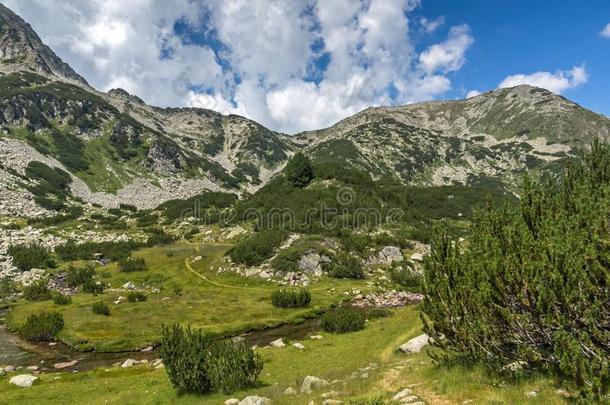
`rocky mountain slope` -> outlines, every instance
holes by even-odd
[[[237,193],[254,192],[282,168],[293,153],[303,150],[319,163],[331,162],[367,170],[376,178],[391,177],[408,184],[426,185],[500,183],[510,188],[524,170],[552,168],[592,138],[610,138],[610,120],[545,90],[527,86],[498,90],[465,100],[430,102],[397,107],[369,108],[326,129],[290,136],[274,132],[251,120],[235,115],[224,115],[210,110],[189,108],[163,109],[146,105],[142,100],[118,88],[105,93],[95,90],[46,46],[27,23],[4,6],[0,6],[0,214],[35,216],[45,212],[36,204],[26,172],[31,161],[40,161],[69,173],[71,195],[84,201],[111,207],[124,203],[150,208],[170,199],[187,198],[207,190]]]

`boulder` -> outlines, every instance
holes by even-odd
[[[419,261],[419,262],[423,261],[423,254],[419,253],[415,252],[417,253],[413,253],[410,258],[412,262],[413,261]]]
[[[322,388],[328,385],[328,381],[314,376],[306,376],[303,381],[301,387],[301,393],[310,394],[314,390]]]
[[[9,365],[4,367],[4,371],[7,373],[11,373],[15,371],[16,370],[14,366],[11,366]]]
[[[240,401],[238,400],[240,399],[233,398],[226,400],[224,403],[224,405],[239,405]]]
[[[297,391],[293,387],[289,387],[284,391],[284,395],[288,396],[292,396],[297,395]]]
[[[385,264],[390,264],[394,262],[399,262],[404,260],[404,257],[400,248],[393,246],[386,246],[381,250],[379,254],[379,261]]]
[[[297,342],[298,343],[293,343],[293,345],[292,346],[300,350],[304,350],[305,348],[306,347],[302,344]]]
[[[424,347],[429,343],[430,339],[426,333],[416,337],[403,344],[397,349],[405,353],[419,353],[422,349]]]
[[[412,390],[408,389],[410,388],[406,388],[400,391],[392,397],[392,401],[394,401],[398,402],[405,398],[412,396],[413,394]]]
[[[30,371],[34,371],[34,372],[39,370],[39,367],[35,365],[34,366],[30,366],[26,367],[26,370]]]
[[[9,383],[15,385],[19,387],[31,387],[38,378],[36,376],[28,374],[22,374],[24,375],[19,375],[15,376],[10,379]]]
[[[264,397],[254,396],[248,396],[239,402],[239,405],[269,405],[273,402],[269,399]]]
[[[119,366],[122,368],[130,368],[139,363],[136,360],[132,359],[127,359]]]
[[[270,346],[275,347],[284,347],[285,345],[283,338],[280,338],[276,340],[271,342],[270,345]]]
[[[77,363],[78,365],[78,360],[74,360],[67,362],[63,362],[55,364],[54,367],[56,369],[63,369],[75,366]]]
[[[155,349],[154,348],[153,346],[149,346],[147,347],[142,349],[141,352],[145,353],[147,352],[151,352]]]
[[[330,262],[331,260],[328,256],[318,253],[314,251],[310,251],[302,256],[299,261],[299,269],[304,272],[308,273],[312,273],[317,276],[321,276],[323,273],[322,268],[322,264]]]

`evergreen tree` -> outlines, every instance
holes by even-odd
[[[435,238],[431,254],[425,262],[424,288],[426,297],[422,305],[426,331],[444,351],[440,359],[453,358],[482,363],[495,370],[550,371],[579,387],[584,395],[600,400],[609,391],[610,379],[610,146],[596,142],[589,152],[584,153],[582,160],[570,162],[562,173],[556,176],[546,175],[538,182],[526,178],[519,207],[507,205],[496,208],[491,205],[476,214],[472,236],[466,249],[456,242],[440,231]]]
[[[314,170],[310,159],[300,152],[293,156],[286,166],[286,174],[289,180],[294,187],[302,188],[308,185],[314,177]]]

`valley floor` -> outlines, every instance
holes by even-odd
[[[422,332],[417,307],[412,306],[392,311],[392,316],[371,321],[363,331],[341,335],[322,334],[322,340],[302,339],[305,350],[299,350],[289,345],[282,348],[257,348],[264,357],[265,365],[260,377],[260,387],[230,395],[218,394],[204,396],[176,395],[167,378],[164,370],[154,370],[146,366],[139,366],[133,369],[105,368],[79,373],[44,373],[33,387],[19,388],[8,384],[8,376],[0,378],[0,403],[15,404],[45,403],[136,404],[192,403],[221,404],[228,398],[242,398],[248,395],[258,395],[271,398],[274,404],[308,404],[311,399],[319,404],[323,402],[322,394],[337,391],[337,399],[357,398],[369,400],[377,398],[387,400],[407,386],[422,400],[430,404],[493,403],[519,403],[546,404],[563,403],[563,397],[555,392],[558,388],[549,379],[535,379],[514,383],[509,383],[488,377],[482,370],[460,367],[435,367],[427,354],[407,355],[397,353],[396,348],[405,341]],[[336,382],[309,395],[286,396],[283,391],[289,387],[299,389],[300,382],[308,374]],[[536,392],[536,397],[527,397],[530,392]],[[356,402],[365,404],[382,402]]]
[[[410,388],[420,400],[432,404],[493,403],[519,403],[546,404],[563,403],[564,398],[550,379],[535,379],[511,383],[490,377],[480,369],[435,366],[427,353],[412,355],[398,354],[399,345],[423,332],[417,305],[390,310],[390,316],[370,320],[361,332],[335,335],[312,330],[295,340],[285,339],[286,347],[262,347],[257,349],[265,360],[258,387],[229,395],[217,393],[204,396],[176,395],[163,369],[154,369],[146,365],[125,369],[110,366],[79,372],[43,373],[31,388],[19,388],[8,383],[13,373],[0,377],[0,404],[62,403],[113,404],[157,404],[174,403],[221,404],[228,399],[256,395],[271,398],[275,405],[321,403],[330,396],[357,404],[383,404],[404,388]],[[59,306],[48,302],[36,303],[18,301],[7,315],[6,326],[14,328],[29,314],[52,307],[63,314],[65,326],[58,338],[76,347],[108,351],[136,350],[158,342],[161,325],[177,321],[220,334],[231,334],[283,324],[296,324],[341,301],[356,288],[364,292],[373,287],[364,280],[320,280],[311,285],[312,301],[309,309],[277,309],[272,306],[269,298],[276,285],[264,280],[241,277],[232,273],[218,274],[218,268],[223,265],[223,255],[230,245],[182,243],[140,250],[134,254],[145,258],[149,268],[146,272],[121,273],[113,263],[100,270],[111,287],[103,295],[77,294],[71,305]],[[307,376],[317,376],[332,383],[310,394],[285,395],[284,391],[291,386],[299,393],[302,380]],[[116,304],[118,297],[127,294],[123,287],[128,282],[149,290],[147,302]],[[101,299],[111,304],[111,316],[91,315],[90,305]],[[291,346],[297,341],[305,345],[304,351]],[[315,333],[324,336],[319,340],[309,339]]]

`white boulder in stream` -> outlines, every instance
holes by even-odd
[[[15,385],[19,387],[31,387],[33,384],[38,378],[36,376],[28,374],[22,374],[24,375],[19,375],[15,376],[10,379],[9,383]]]

